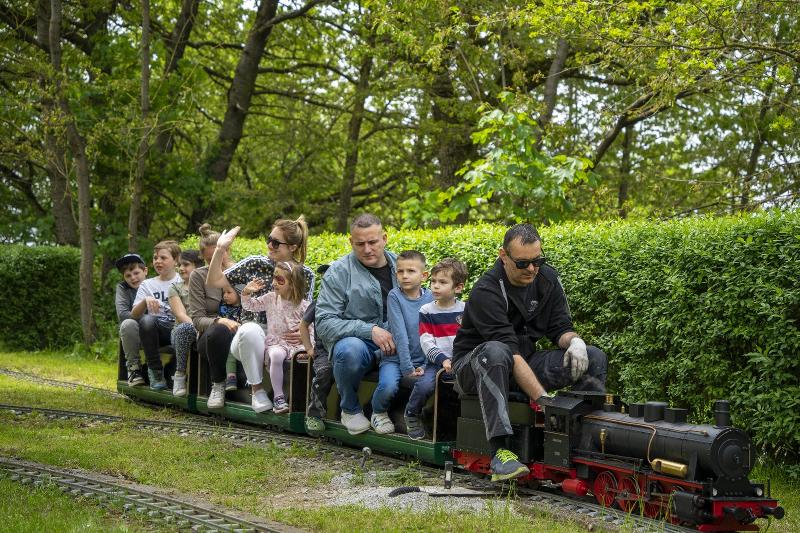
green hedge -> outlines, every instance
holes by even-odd
[[[769,212],[751,215],[717,218],[698,218],[666,222],[617,222],[602,224],[567,224],[542,229],[545,253],[561,274],[579,333],[608,352],[610,363],[609,389],[619,391],[627,401],[666,400],[675,406],[689,407],[695,420],[709,421],[712,400],[722,398],[731,399],[734,423],[749,430],[761,447],[786,459],[797,460],[800,452],[800,337],[797,326],[800,310],[800,213]],[[499,226],[479,225],[429,230],[389,230],[389,248],[397,252],[413,247],[427,254],[430,265],[448,254],[465,260],[471,272],[467,288],[493,263],[505,229]],[[310,238],[308,265],[331,261],[350,250],[345,236],[326,234]],[[234,245],[234,257],[267,253],[263,240],[238,239]]]
[[[70,346],[81,338],[79,290],[79,250],[67,247],[28,247],[20,245],[1,245],[0,251],[0,344],[9,349],[41,349],[53,346]]]
[[[600,225],[575,224],[555,227],[545,233],[545,248],[560,270],[577,324],[593,342],[605,349],[610,359],[610,387],[622,392],[629,402],[663,398],[677,406],[689,407],[697,419],[709,421],[712,400],[723,398],[731,399],[734,423],[749,430],[759,445],[784,459],[796,461],[800,458],[800,339],[797,322],[800,317],[800,213],[770,212],[736,217],[690,219],[665,223],[615,223]]]

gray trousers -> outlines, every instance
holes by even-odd
[[[508,400],[509,382],[513,372],[513,355],[511,350],[505,343],[490,341],[481,344],[454,363],[456,386],[461,394],[478,394],[487,439],[512,435],[513,431],[508,413]],[[565,350],[548,350],[538,351],[525,358],[541,384],[548,392],[569,386],[574,390],[604,391],[607,371],[607,358],[604,352],[593,346],[586,346],[590,365],[583,375],[573,384],[568,367],[563,367],[563,355]]]
[[[310,397],[308,411],[308,416],[324,418],[327,410],[326,407],[327,398],[333,385],[333,370],[328,354],[319,350],[314,358],[313,363],[314,376],[311,385]]]
[[[139,324],[137,320],[129,318],[122,321],[119,330],[119,334],[123,350],[126,360],[126,364],[129,371],[140,368],[140,357],[139,352],[141,347],[139,329]]]

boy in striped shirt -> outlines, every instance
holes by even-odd
[[[418,440],[425,438],[425,430],[419,418],[423,407],[434,391],[436,378],[439,369],[444,368],[450,378],[453,341],[460,325],[465,306],[463,302],[457,299],[457,295],[462,292],[467,278],[467,269],[464,263],[452,258],[445,258],[432,268],[430,278],[431,282],[430,287],[434,301],[420,307],[419,320],[420,344],[427,359],[424,373],[416,382],[409,399],[405,412],[405,421],[408,435],[411,439]]]

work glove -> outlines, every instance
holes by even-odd
[[[573,382],[577,381],[588,368],[588,357],[586,343],[578,337],[574,337],[571,341],[569,346],[564,354],[563,363],[563,367],[570,367],[571,378]]]

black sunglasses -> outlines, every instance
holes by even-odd
[[[546,258],[542,255],[536,258],[532,259],[514,259],[511,255],[506,252],[509,259],[515,264],[516,268],[521,269],[528,269],[530,265],[540,268],[546,262]]]
[[[268,236],[266,240],[268,246],[270,247],[279,248],[280,245],[288,245],[288,243],[287,242],[283,242],[270,236]]]

